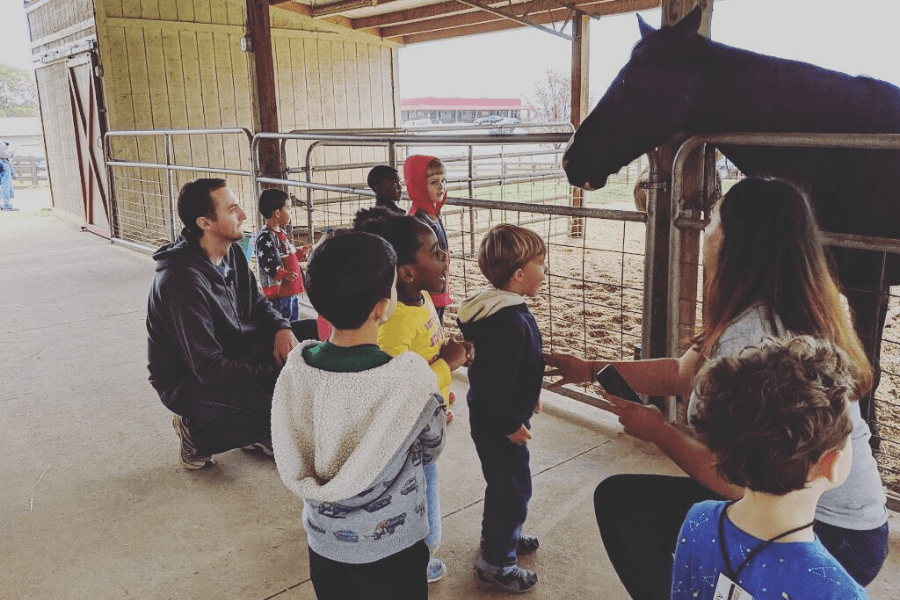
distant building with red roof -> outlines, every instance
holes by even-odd
[[[426,97],[404,99],[400,99],[401,117],[402,122],[424,119],[429,119],[433,123],[442,123],[471,122],[477,118],[493,115],[498,115],[504,117],[514,117],[526,120],[530,117],[531,107],[524,105],[519,98],[453,98]]]

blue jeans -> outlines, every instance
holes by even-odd
[[[816,521],[814,525],[814,531],[826,548],[861,586],[866,586],[876,577],[883,565],[888,553],[888,538],[889,532],[887,523],[878,528],[862,531],[846,529]]]
[[[517,562],[516,546],[527,516],[528,503],[532,494],[532,483],[529,463],[530,455],[527,446],[516,444],[500,433],[480,431],[478,427],[473,425],[471,434],[479,456],[486,485],[482,526],[482,552],[474,565],[484,571],[498,575],[506,574],[513,569]]]
[[[9,161],[3,160],[0,166],[0,199],[2,199],[2,208],[7,209],[12,207],[10,200],[14,197],[13,178],[13,171]]]
[[[281,313],[282,316],[290,321],[297,321],[299,318],[299,300],[297,295],[285,298],[268,299],[269,301],[276,310]]]
[[[436,460],[432,460],[424,465],[424,470],[426,486],[426,497],[429,528],[429,534],[425,537],[425,542],[429,550],[432,554],[436,551],[440,544],[442,537],[442,529],[440,505],[439,492],[439,481]]]

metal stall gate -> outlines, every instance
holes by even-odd
[[[285,186],[296,191],[306,212],[291,220],[307,224],[297,235],[298,242],[314,242],[328,231],[351,226],[354,215],[361,208],[374,205],[373,194],[365,186],[366,169],[375,164],[394,164],[401,169],[404,158],[414,153],[440,156],[448,169],[449,199],[442,212],[451,247],[451,291],[455,304],[487,284],[477,267],[476,254],[481,238],[490,227],[501,222],[515,223],[538,231],[547,243],[549,275],[541,295],[529,303],[539,322],[547,350],[564,351],[595,358],[631,359],[641,341],[646,231],[646,213],[633,211],[632,182],[639,171],[633,166],[624,170],[622,179],[604,191],[586,193],[583,207],[571,207],[571,188],[558,164],[569,133],[518,135],[487,134],[419,135],[354,134],[345,132],[293,132],[289,134],[258,134],[253,141],[254,154],[261,140],[282,139],[283,156],[299,168],[284,168],[285,178],[256,178],[258,184]],[[562,392],[601,407],[603,403],[591,388],[572,388]],[[445,327],[455,330],[455,313],[452,305],[445,315]],[[573,235],[573,223],[578,221],[580,233]]]
[[[112,236],[114,241],[131,245],[145,251],[152,251],[162,245],[173,241],[180,228],[176,214],[175,203],[180,186],[195,178],[216,175],[229,175],[229,185],[238,197],[244,210],[256,227],[256,200],[253,192],[250,153],[251,133],[245,128],[224,129],[117,131],[107,132],[104,138],[105,155],[113,201],[112,222]],[[229,165],[223,150],[225,144],[235,144],[241,164]]]
[[[800,134],[732,133],[695,136],[685,142],[676,155],[673,171],[672,192],[673,227],[671,257],[669,273],[670,289],[678,290],[684,266],[677,260],[682,231],[701,228],[705,222],[688,215],[683,192],[685,160],[698,148],[704,145],[739,145],[773,147],[840,148],[867,150],[900,150],[900,134]],[[889,307],[881,344],[881,380],[873,401],[865,407],[864,415],[872,432],[872,445],[889,497],[889,507],[900,511],[900,393],[900,320],[895,320],[900,313],[900,287],[888,288],[883,284],[884,292],[889,294]],[[828,246],[878,252],[882,257],[882,273],[888,255],[900,255],[900,240],[831,233],[825,232],[825,241]],[[668,350],[670,356],[678,356],[685,348],[685,333],[679,325],[683,298],[673,293],[668,310]],[[699,302],[696,308],[697,323],[703,320]]]

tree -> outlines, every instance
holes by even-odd
[[[23,116],[34,116],[38,114],[38,103],[37,88],[31,73],[21,68],[0,64],[0,117]]]
[[[537,82],[535,89],[535,95],[532,102],[537,114],[538,120],[549,122],[569,122],[571,112],[571,84],[570,77],[553,69],[547,69],[542,79]]]

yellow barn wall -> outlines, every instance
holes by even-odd
[[[97,0],[97,25],[109,130],[129,130],[253,127],[248,57],[239,46],[244,33],[244,2],[231,0]],[[388,127],[396,127],[399,117],[399,101],[396,97],[396,47],[366,34],[340,31],[335,25],[274,8],[270,11],[280,130]],[[179,163],[235,169],[249,169],[248,143],[239,135],[178,136],[174,142],[175,160]],[[141,196],[149,211],[163,212],[164,176],[154,169],[117,169],[120,179],[131,178],[127,193]],[[136,138],[114,143],[113,153],[117,158],[163,163],[166,152],[160,139]],[[329,149],[316,157],[317,162],[373,160],[373,151]],[[248,182],[229,176],[246,207],[255,205]],[[305,157],[305,148],[294,144],[288,148],[289,167],[297,167]],[[200,174],[190,172],[176,174],[176,186]],[[341,178],[359,178],[361,171]]]

